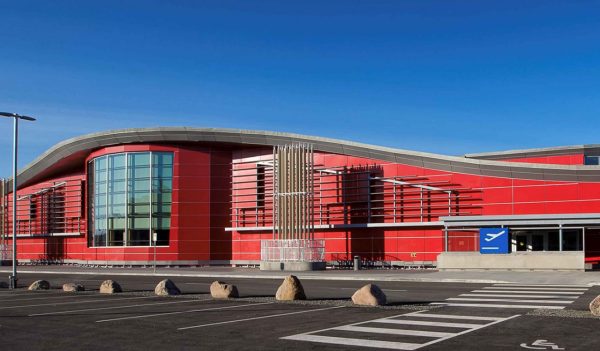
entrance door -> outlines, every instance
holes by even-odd
[[[545,240],[545,234],[531,234],[531,251],[543,251],[545,250],[544,246]]]
[[[515,241],[516,251],[528,251],[527,248],[527,234],[518,234],[516,235],[515,236]]]

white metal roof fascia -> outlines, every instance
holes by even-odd
[[[478,216],[455,216],[439,217],[446,227],[475,227],[495,225],[579,225],[592,224],[596,225],[600,224],[600,214],[596,213],[590,214],[546,214],[534,215]]]

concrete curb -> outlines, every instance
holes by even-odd
[[[33,270],[25,270],[21,269],[17,272],[27,274],[57,274],[100,275],[133,276],[159,276],[182,277],[214,278],[235,279],[284,279],[290,272],[283,272],[280,274],[263,274],[259,275],[247,274],[208,273],[199,272],[195,273],[165,272],[150,273],[148,272],[133,272],[73,271],[65,271],[61,272],[55,271]],[[304,280],[319,280],[342,281],[365,281],[414,282],[469,283],[485,284],[504,283],[511,283],[511,281],[487,279],[482,279],[432,278],[412,278],[383,276],[379,277],[369,276],[333,276],[302,274],[298,272],[294,272],[295,275]],[[10,270],[0,270],[0,272],[6,273],[10,273]]]

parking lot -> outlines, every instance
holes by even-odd
[[[401,349],[446,350],[451,348],[480,350],[483,344],[489,349],[519,348],[543,340],[564,349],[598,349],[600,341],[595,332],[600,326],[600,319],[593,317],[586,311],[588,302],[600,293],[599,287],[538,285],[526,287],[504,284],[482,284],[391,282],[379,284],[388,295],[389,305],[381,308],[357,307],[350,303],[349,296],[365,282],[349,281],[343,282],[303,281],[308,300],[304,302],[278,302],[272,297],[281,281],[245,279],[233,281],[240,289],[241,298],[230,300],[213,300],[209,294],[210,278],[173,278],[184,294],[176,297],[154,297],[153,288],[162,277],[119,277],[124,293],[103,296],[96,291],[104,276],[46,276],[54,288],[48,291],[0,290],[0,340],[5,350],[52,350],[78,348],[93,349],[207,349],[216,347],[226,350],[254,349],[293,350]],[[62,283],[69,281],[83,283],[89,291],[67,294],[58,289]],[[22,286],[41,277],[27,275],[21,277]],[[530,297],[497,298],[501,295]],[[501,307],[507,303],[512,300],[514,305]]]

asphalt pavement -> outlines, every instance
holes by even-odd
[[[439,271],[431,269],[367,269],[358,271],[338,269],[330,269],[323,271],[301,272],[261,271],[257,268],[235,267],[158,267],[155,274],[152,267],[95,266],[63,265],[35,266],[18,266],[18,272],[29,273],[62,274],[67,273],[87,275],[109,274],[117,276],[122,275],[142,275],[146,276],[161,275],[188,277],[202,277],[226,279],[234,278],[257,279],[280,279],[289,274],[293,274],[304,280],[350,280],[373,281],[405,281],[438,282],[487,283],[519,283],[542,284],[575,284],[600,285],[600,271],[506,271],[484,270],[454,271]],[[0,274],[7,274],[11,273],[11,267],[0,267]]]
[[[226,278],[208,274],[211,270],[201,269],[203,276],[192,275],[194,269],[166,269],[155,276],[148,269],[110,268],[80,271],[81,267],[53,269],[51,274],[43,272],[50,267],[35,267],[36,272],[26,273],[27,267],[19,267],[19,289],[0,289],[0,342],[6,350],[122,349],[233,350],[480,350],[532,349],[537,350],[600,350],[600,339],[596,332],[600,326],[600,318],[590,315],[588,303],[600,293],[600,286],[581,284],[518,282],[495,281],[490,282],[422,281],[417,280],[430,272],[324,272],[325,279],[301,279],[307,296],[307,301],[284,302],[276,301],[273,296],[285,273],[273,277],[248,269],[214,269],[215,273],[230,276]],[[384,278],[397,273],[405,279],[375,281],[388,297],[388,305],[379,307],[362,307],[353,305],[350,299],[355,290],[379,277]],[[215,300],[209,296],[209,284],[217,279],[237,285],[241,295],[239,299]],[[163,278],[171,278],[184,294],[174,297],[158,297],[153,294],[154,286]],[[99,284],[106,279],[116,279],[124,289],[122,294],[102,295],[98,293]],[[25,287],[36,279],[47,279],[52,287],[47,291],[27,291]],[[85,285],[86,292],[66,293],[59,288],[68,281]],[[240,271],[252,273],[241,276]],[[437,279],[448,279],[437,274]],[[262,279],[252,278],[258,274]]]

